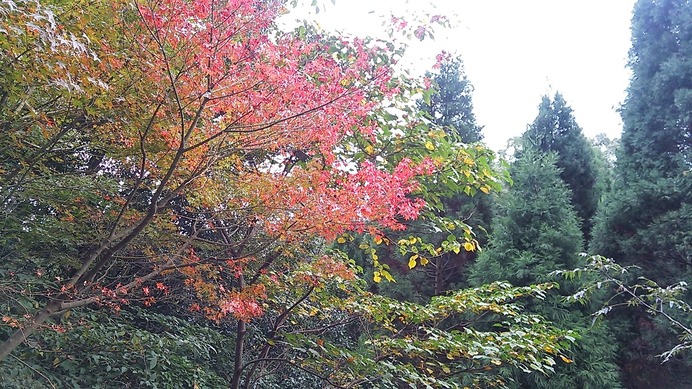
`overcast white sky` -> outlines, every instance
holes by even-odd
[[[635,0],[362,0],[336,0],[336,6],[323,0],[325,4],[317,14],[313,6],[308,13],[293,11],[296,17],[314,18],[323,28],[340,30],[356,35],[378,35],[382,30],[381,15],[398,14],[441,14],[449,17],[453,25],[451,29],[437,31],[436,40],[413,44],[409,53],[413,62],[422,65],[421,72],[434,63],[434,55],[443,50],[462,55],[468,78],[475,88],[473,100],[478,123],[483,125],[485,138],[489,146],[497,150],[504,148],[508,139],[521,134],[536,115],[541,96],[560,91],[573,109],[578,123],[589,137],[605,131],[611,138],[620,135],[621,123],[617,108],[624,98],[629,79],[626,63],[629,46],[631,13]]]

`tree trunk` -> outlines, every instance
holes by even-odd
[[[20,345],[43,324],[53,315],[60,311],[60,302],[52,302],[35,314],[33,318],[27,323],[21,327],[4,342],[0,346],[0,361],[4,360]]]
[[[444,268],[442,258],[437,258],[435,270],[435,286],[434,295],[441,295],[444,290],[444,276],[443,272]]]
[[[242,375],[243,365],[244,343],[246,331],[246,323],[242,320],[239,319],[237,326],[236,340],[234,360],[234,369],[233,376],[230,387],[232,389],[240,389],[240,384]],[[244,285],[244,276],[241,274],[238,280],[239,284],[238,290],[242,292]]]
[[[246,324],[242,320],[238,320],[236,339],[235,353],[234,360],[234,371],[232,381],[230,387],[232,389],[239,389],[242,375],[244,344],[246,329]]]

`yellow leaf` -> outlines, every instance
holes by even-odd
[[[420,264],[424,266],[428,264],[429,262],[429,260],[427,258],[423,257],[421,257],[420,262]]]
[[[381,244],[383,240],[382,241],[382,237],[378,236],[375,236],[374,240],[375,244]]]
[[[425,147],[426,149],[431,151],[435,149],[435,148],[434,144],[430,141],[428,141],[425,143]]]
[[[367,154],[372,155],[374,152],[374,147],[370,145],[368,145],[367,147],[366,145],[365,151]]]
[[[346,243],[346,239],[343,237],[339,237],[337,240],[338,243],[341,244]]]
[[[475,251],[475,245],[472,243],[468,242],[464,242],[463,245],[464,249],[467,251]]]
[[[418,255],[414,255],[409,259],[408,266],[411,270],[412,269],[417,265],[416,260],[418,257]]]
[[[380,272],[376,271],[378,272],[374,272],[373,277],[373,281],[377,283],[379,283],[381,280],[381,276]]]
[[[483,193],[487,194],[491,193],[490,192],[489,188],[486,186],[482,186],[479,188]]]
[[[563,362],[567,363],[571,363],[574,362],[570,359],[562,355],[560,355],[560,357],[563,361]]]
[[[381,275],[384,276],[386,280],[390,282],[394,282],[395,283],[396,281],[391,275],[388,271],[384,270],[381,270]]]

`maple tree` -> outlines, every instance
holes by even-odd
[[[35,300],[9,310],[2,320],[16,330],[0,348],[0,358],[5,358],[48,319],[84,305],[97,304],[117,308],[133,300],[151,304],[156,296],[173,292],[165,280],[176,277],[203,297],[205,315],[217,321],[228,314],[238,319],[239,334],[244,323],[261,314],[265,285],[256,281],[282,256],[291,255],[292,245],[315,238],[332,239],[348,231],[377,233],[382,229],[403,229],[403,220],[415,219],[425,204],[423,197],[410,195],[420,189],[419,178],[441,169],[443,162],[421,154],[388,162],[373,153],[373,144],[393,144],[401,135],[386,131],[373,116],[401,93],[401,84],[393,81],[391,61],[398,54],[386,45],[364,40],[322,37],[314,31],[278,32],[273,23],[284,9],[281,1],[228,0],[223,2],[162,0],[137,2],[43,3],[36,1],[3,3],[3,74],[2,95],[3,156],[2,182],[6,236],[12,236],[5,249],[22,249],[27,260],[11,272],[2,290]],[[27,294],[27,289],[11,286],[48,278]],[[54,239],[62,230],[72,232],[72,238]],[[424,150],[433,151],[432,140],[426,140]],[[483,178],[473,185],[483,188]]]
[[[21,146],[3,171],[3,185],[8,201],[27,204],[26,213],[40,213],[89,230],[80,229],[81,241],[68,266],[58,270],[58,282],[48,304],[23,323],[2,349],[3,358],[47,318],[68,309],[92,303],[117,302],[168,270],[185,269],[192,277],[199,269],[194,243],[215,231],[232,236],[221,215],[233,215],[244,233],[261,228],[267,239],[289,242],[302,234],[330,238],[343,231],[381,226],[399,228],[398,218],[414,218],[423,202],[406,196],[416,188],[415,176],[433,172],[433,162],[405,160],[387,171],[368,161],[351,161],[339,154],[338,143],[355,132],[370,138],[376,135],[368,117],[376,105],[396,92],[386,60],[387,48],[366,45],[362,40],[325,42],[274,31],[273,22],[283,7],[279,1],[184,2],[162,1],[134,3],[96,3],[88,6],[92,19],[76,7],[46,6],[37,2],[10,4],[2,10],[11,22],[4,58],[9,59],[2,67],[11,73],[3,87],[3,125],[6,129],[6,148],[13,142]],[[58,202],[50,192],[41,195],[37,186],[48,182],[61,169],[68,169],[72,180],[91,178],[105,183],[93,185],[91,195],[63,193]],[[225,257],[204,260],[239,269],[253,254],[242,252],[243,241],[226,242]],[[222,310],[243,318],[252,303],[230,304],[241,297],[223,294]],[[113,274],[112,269],[136,252],[141,271],[126,272],[128,279]],[[70,43],[75,47],[64,55],[51,55]],[[204,209],[192,218],[183,213],[186,208]],[[92,34],[77,39],[71,28]],[[22,197],[33,186],[32,198]],[[111,11],[115,18],[100,19]],[[354,174],[344,167],[354,164]],[[38,225],[26,225],[30,233]],[[15,209],[4,210],[11,217]]]

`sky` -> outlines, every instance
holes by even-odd
[[[432,67],[435,55],[443,50],[462,56],[467,76],[474,87],[473,104],[478,123],[483,126],[486,143],[495,150],[504,150],[508,140],[521,134],[537,115],[541,96],[560,92],[572,108],[577,122],[589,138],[604,132],[611,138],[619,137],[622,125],[617,109],[624,99],[630,75],[626,65],[630,41],[630,22],[634,0],[336,0],[334,6],[331,1],[321,0],[318,6],[294,10],[288,16],[316,21],[323,29],[340,31],[359,36],[383,36],[382,18],[393,13],[398,16],[423,17],[430,14],[446,15],[453,26],[437,30],[434,41],[410,42],[408,63],[420,74]]]

